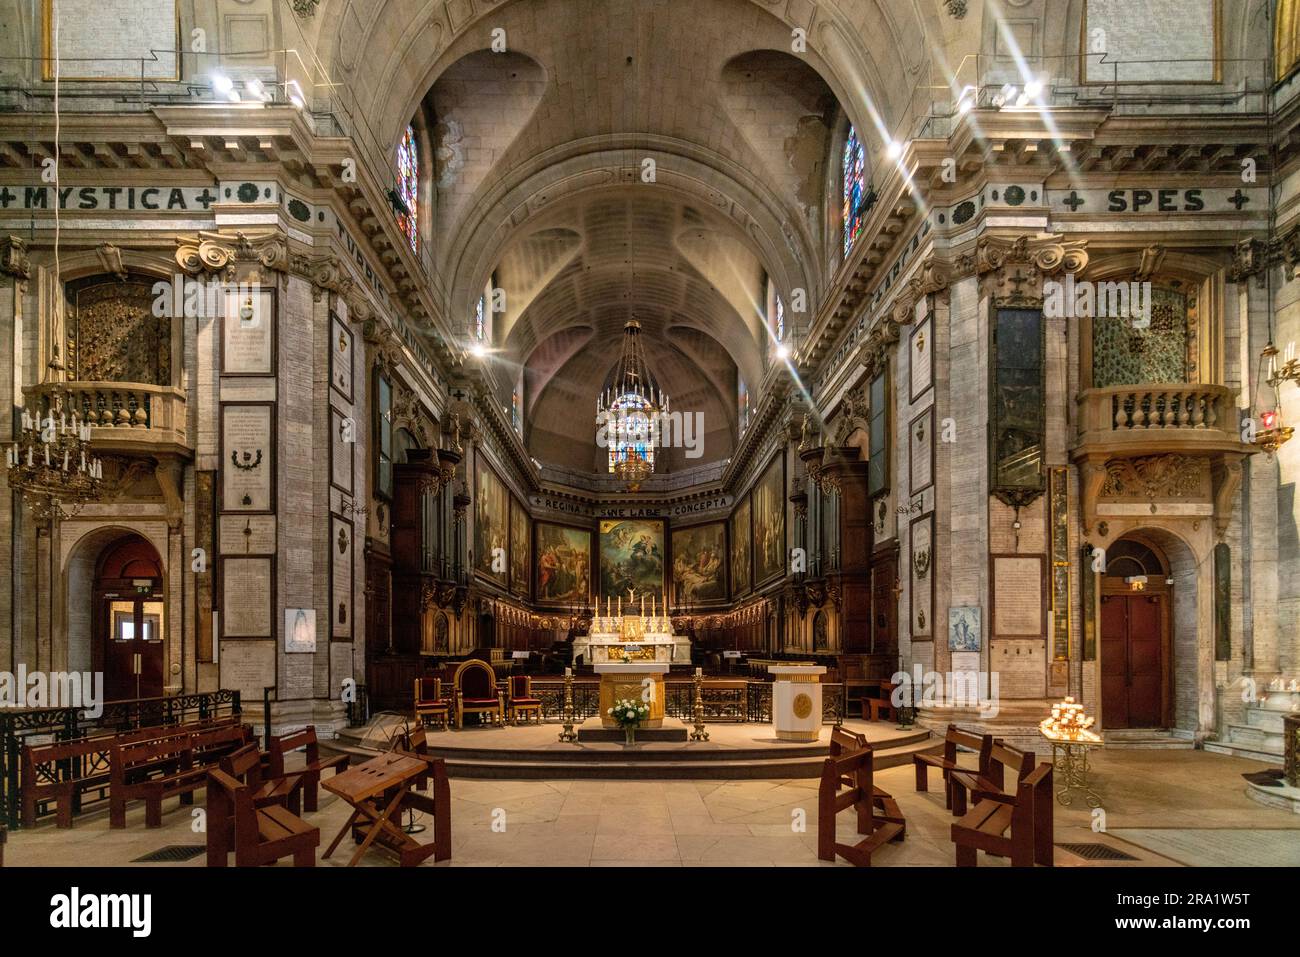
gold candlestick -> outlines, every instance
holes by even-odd
[[[577,734],[574,728],[574,711],[572,689],[573,676],[571,668],[566,668],[564,680],[564,691],[563,714],[564,721],[563,728],[558,737],[561,742],[569,743],[577,740]]]
[[[709,741],[709,733],[705,730],[704,711],[704,705],[702,695],[702,670],[697,667],[694,679],[694,698],[693,717],[694,729],[688,737],[693,741]]]

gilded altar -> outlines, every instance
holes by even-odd
[[[690,642],[688,638],[673,633],[671,622],[666,616],[654,616],[629,614],[618,616],[597,616],[593,621],[589,635],[576,639],[574,643],[574,659],[593,665],[608,663],[649,662],[686,664],[690,662]]]

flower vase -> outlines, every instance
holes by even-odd
[[[624,727],[625,735],[625,746],[631,746],[635,744],[635,735],[636,725],[627,725]]]

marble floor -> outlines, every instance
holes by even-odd
[[[453,855],[450,866],[568,865],[743,866],[816,866],[816,780],[729,781],[544,781],[452,780]],[[1258,762],[1200,752],[1115,750],[1095,754],[1094,778],[1106,803],[1101,819],[1082,806],[1054,809],[1057,843],[1106,843],[1136,858],[1121,865],[1296,865],[1300,847],[1300,815],[1260,806],[1245,796],[1241,773],[1262,768]],[[165,845],[203,843],[190,811],[167,801],[162,829],[144,829],[142,805],[133,805],[126,830],[110,831],[104,811],[80,817],[74,830],[59,830],[51,823],[11,833],[5,859],[8,866],[122,866]],[[876,782],[896,797],[908,821],[906,840],[877,852],[876,865],[949,866],[954,859],[941,789],[916,794],[911,765],[880,771]],[[346,820],[346,805],[324,792],[320,810],[309,818],[321,827],[324,846]],[[1058,847],[1055,860],[1059,866],[1108,866],[1082,859]],[[851,811],[840,814],[840,839],[852,842]],[[344,866],[350,855],[347,841],[324,866]],[[372,851],[363,864],[386,866],[389,858]],[[1006,866],[1006,861],[980,856],[980,866]],[[182,866],[203,866],[202,855]]]

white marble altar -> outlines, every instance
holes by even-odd
[[[574,661],[592,665],[610,662],[641,661],[688,664],[691,660],[689,638],[673,634],[671,620],[666,616],[658,615],[625,614],[620,616],[598,616],[593,619],[589,635],[574,639]]]

